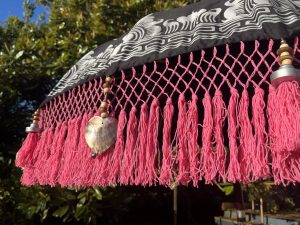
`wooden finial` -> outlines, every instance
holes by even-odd
[[[279,57],[279,61],[280,65],[292,65],[293,61],[293,49],[287,44],[285,40],[282,39],[281,42],[279,49],[278,48],[277,53]]]

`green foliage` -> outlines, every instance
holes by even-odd
[[[261,197],[266,204],[267,206],[267,211],[272,212],[270,213],[275,213],[281,210],[282,211],[287,211],[295,209],[295,204],[294,200],[299,193],[297,195],[297,187],[299,192],[299,187],[295,186],[281,187],[283,186],[275,185],[271,182],[255,182],[257,183],[247,184],[243,184],[242,189],[247,193],[247,197],[249,201],[254,201],[258,203]]]

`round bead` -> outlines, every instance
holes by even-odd
[[[108,76],[108,77],[105,78],[105,81],[109,83],[112,83],[112,78]]]
[[[99,110],[100,114],[104,112],[107,112],[107,108],[100,107]]]
[[[107,112],[103,112],[99,115],[103,118],[104,118],[108,117],[108,113]]]
[[[92,157],[94,160],[97,156],[97,153],[92,153]]]
[[[102,101],[100,107],[103,108],[107,108],[107,104],[108,106],[107,102],[103,101],[103,103]]]
[[[111,92],[109,91],[111,91],[109,87],[105,87],[103,90],[103,92],[106,94]]]

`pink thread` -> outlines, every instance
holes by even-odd
[[[178,151],[177,155],[178,169],[178,173],[176,181],[179,184],[187,185],[190,180],[190,176],[189,172],[190,168],[189,161],[189,154],[187,144],[187,132],[186,125],[187,121],[186,104],[185,98],[183,94],[180,94],[178,102],[178,112],[177,129],[176,133],[177,137],[177,141]]]
[[[146,184],[150,185],[154,185],[158,178],[158,177],[156,173],[157,169],[158,169],[156,163],[157,163],[158,143],[158,136],[159,116],[159,112],[160,110],[158,101],[155,97],[152,102],[150,109],[148,127],[147,137],[146,154],[146,177],[147,175],[145,186]]]
[[[204,176],[205,180],[205,183],[210,184],[213,182],[216,175],[217,171],[215,164],[215,158],[212,145],[213,123],[212,107],[211,98],[208,92],[206,92],[202,101],[203,102],[204,112],[203,128],[202,135],[202,147],[200,157],[200,169],[201,175],[200,177]]]
[[[231,97],[229,101],[228,110],[228,128],[229,146],[230,160],[228,168],[228,173],[227,178],[229,182],[235,182],[240,181],[241,178],[239,161],[238,157],[239,153],[238,146],[237,134],[238,130],[237,117],[237,113],[238,109],[237,108],[239,97],[238,91],[234,88],[229,89],[231,93]]]
[[[274,91],[273,91],[270,102],[268,106],[269,110],[268,111],[271,122],[269,122],[270,130],[269,134],[270,136],[270,146],[272,157],[272,170],[275,184],[281,183],[284,185],[300,181],[300,161],[299,157],[300,141],[300,95],[299,84],[296,82],[283,82],[278,87],[276,91],[276,98],[274,95]]]
[[[84,134],[86,125],[91,118],[93,117],[93,113],[89,113],[84,115],[82,120],[81,127],[81,131],[79,143],[78,147],[80,152],[81,152],[81,158],[79,162],[81,164],[77,165],[79,166],[78,171],[79,169],[78,178],[75,180],[75,185],[80,186],[90,186],[91,184],[92,174],[94,169],[94,165],[95,161],[92,157],[92,151],[88,146],[86,142]]]
[[[266,140],[266,131],[265,129],[266,125],[264,111],[265,106],[264,99],[264,92],[260,87],[256,87],[255,89],[255,93],[252,99],[252,121],[254,129],[254,136],[256,143],[256,149],[255,154],[253,158],[253,176],[255,180],[264,179],[268,178],[270,174],[269,168],[268,165],[268,152]]]
[[[111,158],[111,163],[110,167],[111,167],[108,180],[110,184],[114,185],[117,181],[120,173],[120,167],[123,156],[124,150],[124,131],[126,124],[126,114],[125,110],[121,110],[120,115],[119,113],[118,124],[117,135],[115,147]]]
[[[50,145],[49,152],[50,152],[49,156],[42,167],[43,168],[39,168],[40,172],[41,173],[44,178],[45,176],[44,184],[50,184],[50,176],[51,170],[53,166],[53,155],[54,155],[57,148],[58,140],[59,139],[62,127],[62,123],[58,124],[54,130],[53,135],[52,144]]]
[[[277,105],[278,109],[277,112],[280,119],[276,128],[276,141],[277,151],[300,151],[300,90],[298,82],[283,82],[278,86],[277,91]]]
[[[222,94],[220,90],[218,89],[217,88],[215,95],[212,100],[213,114],[214,127],[213,131],[215,140],[215,147],[216,151],[215,166],[219,175],[218,178],[219,181],[226,181],[226,173],[225,169],[226,157],[226,150],[224,144],[223,127],[226,116],[226,106],[222,98]]]
[[[190,175],[191,178],[193,182],[193,184],[196,188],[198,186],[199,176],[199,161],[198,140],[198,114],[197,103],[198,99],[197,95],[193,93],[192,97],[192,101],[189,104],[187,116],[188,129],[187,132],[187,142],[189,151]]]
[[[251,182],[254,168],[253,167],[253,159],[255,156],[255,146],[254,139],[252,131],[252,128],[248,112],[249,104],[249,100],[248,93],[246,89],[244,89],[242,93],[241,99],[239,105],[238,122],[240,126],[240,138],[239,136],[240,142],[240,157],[239,162],[240,160],[241,180],[243,182]]]
[[[53,143],[54,128],[51,128],[48,130],[47,139],[43,148],[40,149],[40,153],[34,166],[34,172],[35,176],[37,179],[39,184],[44,185],[47,183],[47,178],[45,172],[43,171],[51,168],[44,168],[47,161],[50,155],[51,147]]]
[[[173,167],[174,159],[172,155],[171,131],[172,125],[172,121],[174,110],[174,106],[173,106],[171,98],[168,98],[166,104],[164,108],[164,120],[163,135],[162,154],[163,152],[162,159],[162,165],[159,180],[160,180],[160,184],[163,185],[170,186],[173,180]]]
[[[137,167],[135,179],[135,184],[138,185],[146,185],[147,181],[146,178],[146,150],[147,142],[148,122],[148,108],[146,103],[144,103],[141,108],[139,123],[138,135],[136,152],[137,154],[137,158],[138,162],[137,163]]]
[[[33,157],[34,151],[36,147],[39,140],[39,133],[29,133],[23,143],[22,146],[18,152],[16,156],[16,158],[15,165],[18,167],[26,167],[31,165],[32,164],[31,161]]]
[[[34,169],[32,168],[24,168],[22,172],[21,180],[21,184],[27,186],[32,186],[36,184],[38,182],[36,178],[34,173]]]
[[[134,183],[134,165],[136,160],[135,157],[135,148],[137,137],[137,133],[138,125],[137,127],[136,108],[134,107],[133,106],[130,112],[127,126],[127,130],[126,141],[123,160],[122,162],[120,174],[120,183],[125,185]]]
[[[63,161],[63,165],[61,168],[61,173],[59,177],[59,182],[63,187],[66,186],[73,186],[71,174],[72,166],[74,163],[74,157],[76,153],[78,145],[79,137],[80,130],[81,118],[77,118],[72,120],[70,124],[68,126],[68,135],[65,142],[64,149]]]
[[[60,129],[60,133],[58,139],[57,138],[57,143],[55,146],[55,150],[53,150],[53,154],[50,158],[49,161],[49,165],[46,167],[50,168],[49,171],[49,183],[51,186],[55,186],[57,183],[57,177],[60,169],[61,161],[61,157],[63,153],[64,144],[67,133],[67,127],[66,122],[63,122]],[[50,166],[51,164],[51,168]]]

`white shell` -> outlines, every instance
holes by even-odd
[[[99,116],[93,116],[88,122],[85,129],[85,138],[88,145],[93,151],[94,152],[98,154],[103,152],[110,148],[115,142],[116,141],[117,127],[117,121],[116,119],[111,117],[103,118]]]

